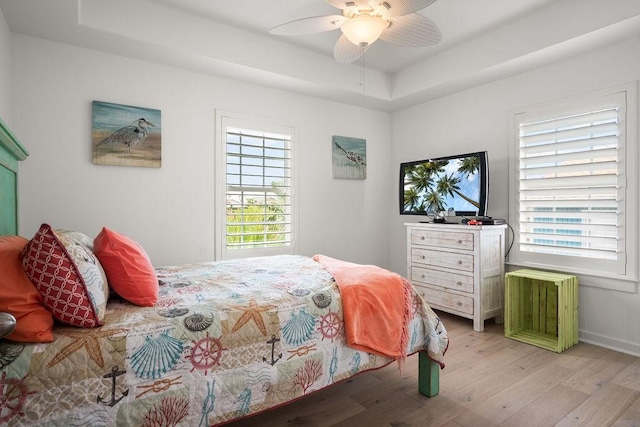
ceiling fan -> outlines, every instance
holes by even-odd
[[[296,35],[316,33],[339,29],[343,32],[334,47],[334,57],[338,62],[347,64],[353,62],[360,57],[369,46],[378,39],[403,46],[416,47],[427,46],[437,44],[442,38],[439,28],[433,21],[416,12],[434,3],[437,0],[325,0],[330,4],[342,11],[342,15],[330,15],[305,18],[285,23],[270,30],[270,34],[285,35]]]

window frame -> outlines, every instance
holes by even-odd
[[[220,111],[216,113],[216,131],[215,192],[215,228],[216,232],[215,259],[221,260],[274,255],[297,254],[297,244],[298,230],[296,189],[297,185],[296,162],[296,134],[294,125],[281,124],[272,120],[235,113]],[[229,250],[227,246],[227,133],[227,128],[236,128],[268,133],[290,135],[290,169],[290,245],[258,248],[242,248]]]
[[[637,292],[639,258],[638,253],[638,232],[639,226],[638,203],[640,192],[637,167],[638,163],[638,82],[634,82],[615,87],[510,110],[509,115],[509,216],[513,234],[513,242],[507,263],[513,266],[559,271],[579,275],[580,285],[586,285],[629,292]],[[625,176],[626,190],[624,194],[623,215],[624,231],[622,238],[624,249],[622,253],[626,260],[625,273],[601,271],[593,268],[588,258],[542,256],[519,250],[520,241],[519,189],[520,180],[519,165],[520,131],[519,124],[521,114],[541,119],[564,115],[584,109],[584,105],[595,105],[614,96],[624,96],[626,100],[626,114],[623,120],[624,141],[621,143],[623,152],[621,156]]]

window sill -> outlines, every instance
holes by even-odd
[[[638,278],[618,276],[569,268],[561,268],[557,266],[533,263],[521,262],[505,262],[508,271],[512,271],[521,268],[528,268],[552,271],[576,275],[578,278],[579,286],[584,286],[630,293],[638,293]]]

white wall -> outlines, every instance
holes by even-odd
[[[406,274],[405,222],[419,219],[398,215],[397,169],[401,161],[487,149],[490,163],[490,216],[507,218],[508,206],[508,110],[640,79],[640,39],[636,38],[602,49],[397,112],[392,115],[270,89],[13,34],[11,44],[13,75],[12,129],[32,154],[21,166],[20,233],[29,238],[42,222],[95,235],[104,224],[137,239],[147,250],[156,266],[213,259],[214,235],[213,214],[214,114],[217,109],[268,118],[297,127],[300,216],[300,253],[310,255],[318,252],[358,262],[374,263]],[[162,109],[163,165],[161,169],[128,168],[95,166],[91,163],[91,100],[99,100]],[[580,286],[580,338],[640,355],[640,329],[636,328],[640,302],[640,295]],[[331,179],[331,135],[349,136],[367,139],[368,178],[363,182]],[[8,79],[1,70],[0,79]]]
[[[12,74],[11,69],[11,53],[10,32],[1,9],[0,12],[0,118],[9,125],[11,125],[11,102],[12,98],[11,89],[11,78]]]
[[[20,196],[20,234],[30,237],[44,221],[55,227],[73,229],[94,237],[104,225],[128,235],[146,248],[155,266],[214,260],[214,167],[215,109],[268,119],[296,126],[297,142],[300,226],[299,253],[307,255],[321,253],[357,262],[387,265],[389,179],[390,175],[390,114],[384,113],[269,89],[169,67],[14,34],[12,39],[14,71],[13,129],[32,155],[21,165]],[[158,109],[162,111],[162,168],[156,169],[92,165],[91,148],[91,100],[97,100]],[[331,161],[332,134],[367,139],[367,180],[337,180],[332,178]]]
[[[393,168],[397,169],[400,162],[480,150],[488,150],[490,172],[489,215],[498,218],[508,218],[508,196],[509,110],[520,107],[609,87],[640,79],[640,38],[633,38],[626,41],[508,78],[445,97],[392,114]],[[579,304],[580,338],[640,355],[640,330],[637,326],[640,309],[640,295],[581,286]],[[397,202],[389,208],[391,216],[390,239],[391,269],[406,274],[406,239],[405,222],[418,221],[417,217],[399,216]],[[392,187],[394,201],[398,198],[397,182]]]

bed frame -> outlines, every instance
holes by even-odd
[[[17,186],[18,162],[27,158],[28,152],[21,144],[2,119],[0,117],[0,227],[0,235],[15,235],[18,231],[18,220],[17,209],[18,211]]]
[[[30,155],[1,118],[0,120],[0,235],[18,235],[18,162],[26,159]],[[419,352],[418,384],[419,392],[425,396],[432,397],[439,393],[439,375],[440,365],[429,358],[426,352]]]

